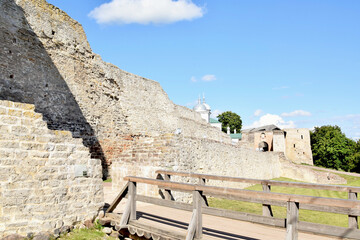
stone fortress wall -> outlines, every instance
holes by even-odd
[[[92,219],[103,205],[102,171],[100,159],[90,159],[89,149],[83,146],[82,139],[73,139],[69,131],[57,131],[49,130],[46,123],[42,119],[42,115],[34,111],[35,105],[0,100],[0,233],[0,237],[15,233],[25,235],[30,232],[35,232],[52,230],[66,226],[70,226],[77,222]],[[87,176],[76,176],[77,169],[85,169]]]
[[[299,164],[304,163],[309,165],[313,165],[312,153],[311,149],[307,146],[311,146],[310,141],[310,133],[309,129],[305,129],[303,128],[301,129],[297,128],[299,129],[283,129],[286,133],[285,143],[285,147],[286,157],[294,162]]]
[[[58,98],[52,100],[51,105],[60,105],[56,120],[52,119],[54,115],[50,108],[39,106],[39,111],[48,116],[47,121],[52,122],[58,121],[61,128],[64,121],[75,137],[83,137],[85,144],[92,148],[94,156],[101,156],[107,165],[112,164],[114,185],[122,182],[123,172],[154,177],[155,173],[146,169],[152,169],[156,164],[160,168],[168,167],[167,162],[175,168],[190,171],[199,171],[201,162],[207,159],[213,163],[222,162],[225,158],[218,153],[224,151],[223,146],[229,146],[232,150],[237,149],[230,145],[231,139],[224,133],[206,123],[198,114],[187,108],[173,104],[157,82],[123,71],[113,65],[103,62],[100,57],[92,52],[81,26],[60,10],[42,0],[33,0],[29,1],[17,0],[18,4],[24,9],[24,14],[35,36],[39,41],[45,56],[49,58],[45,60],[54,68],[44,74],[56,77],[54,85],[62,83],[65,94],[69,95],[62,98],[66,106],[70,106],[76,110],[62,109],[63,103],[58,102]],[[23,94],[14,95],[11,91],[7,97],[12,96],[27,98],[25,102],[33,98],[36,105],[42,105],[43,95],[36,89],[24,94],[24,90],[34,79],[17,80],[19,87],[14,90]],[[248,162],[249,165],[258,161],[257,172],[262,172],[269,161],[265,156],[255,153],[252,158],[244,158],[241,150],[236,150],[231,156],[233,161]],[[138,152],[139,147],[144,148],[145,142],[155,142],[158,146],[154,155]],[[181,137],[172,139],[173,143],[169,145],[164,139],[173,134],[177,128],[181,129]],[[140,163],[144,171],[131,171],[135,162]],[[273,170],[273,174],[265,174],[270,178],[280,176],[280,171]],[[32,75],[42,77],[43,72],[35,69]],[[38,86],[45,94],[50,85],[46,86]],[[213,148],[207,148],[205,139],[212,142]],[[191,141],[200,142],[194,147],[186,143]],[[208,149],[206,153],[198,151],[199,148]],[[187,159],[183,159],[185,153],[191,154]],[[271,164],[275,169],[278,164]],[[259,174],[255,173],[259,177],[266,177]],[[225,169],[223,173],[229,175]],[[22,68],[18,66],[13,70]]]
[[[242,134],[243,139],[239,142],[239,146],[259,151],[260,148],[266,147],[265,151],[281,152],[284,153],[286,158],[292,162],[298,164],[302,164],[313,165],[312,150],[311,151],[310,133],[309,129],[301,128],[294,128],[279,130],[281,129],[272,129],[273,127],[278,128],[274,125],[270,125],[261,127],[257,129],[252,129],[250,132],[245,130]]]
[[[7,33],[3,36],[2,47],[12,52],[0,57],[6,68],[1,72],[1,76],[5,81],[0,83],[1,91],[1,98],[35,104],[38,111],[42,113],[50,128],[72,131],[74,137],[80,137],[84,139],[84,144],[90,148],[94,157],[101,158],[105,166],[109,166],[122,152],[118,149],[117,142],[121,142],[127,135],[147,135],[151,136],[174,132],[177,128],[181,128],[184,136],[213,139],[225,142],[230,142],[227,136],[205,123],[198,114],[189,109],[173,104],[161,87],[159,83],[121,70],[113,65],[102,61],[100,57],[92,52],[81,25],[72,19],[65,13],[43,0],[16,0],[17,4],[23,8],[23,13],[10,9],[4,15],[15,15],[15,19],[1,19],[5,24],[15,26],[10,28],[3,25]]]
[[[268,179],[282,176],[281,165],[279,154],[271,152],[263,153],[257,152],[250,149],[240,148],[232,144],[221,143],[216,140],[192,138],[174,134],[166,134],[158,137],[141,136],[131,139],[132,144],[127,146],[120,157],[121,161],[116,161],[112,163],[113,175],[113,187],[120,189],[126,184],[122,179],[123,176],[139,176],[152,178],[156,177],[155,171],[159,169],[164,169],[178,171],[193,172],[217,175],[238,176],[252,178]],[[157,189],[147,185],[143,185],[139,184],[138,191],[142,193],[153,195],[157,194]],[[224,186],[225,183],[229,187],[244,187],[244,184],[232,183],[226,183],[218,181],[213,181],[212,185]],[[124,141],[124,144],[129,144],[129,141]]]
[[[85,145],[91,149],[92,157],[101,158],[106,166],[118,161],[118,165],[124,165],[127,161],[123,156],[130,151],[136,151],[137,146],[146,140],[161,139],[168,134],[173,134],[177,128],[181,128],[181,138],[197,139],[200,143],[203,139],[213,141],[214,148],[208,150],[214,153],[212,162],[223,161],[222,157],[216,154],[224,145],[231,143],[231,139],[224,133],[206,123],[198,114],[187,108],[173,104],[157,82],[123,71],[111,64],[102,61],[100,57],[92,52],[81,25],[72,19],[65,13],[43,0],[16,0],[17,6],[10,0],[2,0],[3,6],[1,24],[3,33],[0,46],[7,53],[1,55],[0,61],[6,66],[1,71],[1,79],[0,86],[2,99],[35,104],[36,110],[42,114],[50,129],[66,130],[71,131],[73,136],[83,138]],[[169,158],[168,151],[172,152],[173,159],[180,159],[180,151],[163,143],[159,147],[162,152],[158,155],[159,163],[164,162]],[[198,171],[198,167],[190,168],[173,160],[174,165],[189,171]],[[203,158],[202,154],[198,154],[190,159],[195,167]],[[183,151],[197,152],[183,144]],[[131,153],[131,162],[137,162],[139,158]],[[154,166],[154,161],[149,158],[149,166]],[[263,161],[267,161],[266,157],[259,157]],[[114,178],[115,182],[123,176]],[[242,158],[240,153],[235,159]],[[4,16],[15,16],[10,19]],[[165,163],[158,167],[166,167]],[[268,177],[276,177],[278,174]]]
[[[92,52],[81,25],[72,19],[64,12],[43,0],[0,0],[0,91],[0,100],[33,104],[36,112],[42,115],[40,128],[44,129],[46,122],[48,134],[53,135],[66,131],[64,139],[77,146],[78,150],[84,154],[76,164],[85,164],[94,175],[88,179],[73,178],[74,162],[67,151],[71,149],[66,147],[65,153],[44,155],[44,160],[51,168],[51,180],[33,186],[40,189],[50,186],[46,191],[51,191],[59,186],[77,185],[82,197],[82,186],[93,186],[89,192],[95,198],[86,195],[79,199],[72,195],[74,189],[67,190],[66,199],[58,198],[55,202],[57,212],[42,216],[45,218],[54,215],[59,218],[64,218],[64,224],[75,219],[74,210],[78,205],[69,206],[69,211],[61,212],[61,206],[83,200],[84,208],[75,209],[81,214],[76,219],[85,217],[85,210],[91,216],[99,206],[101,195],[98,160],[101,159],[105,177],[111,168],[114,188],[122,187],[124,175],[136,175],[155,178],[155,169],[179,170],[221,175],[257,178],[273,178],[284,175],[282,164],[284,160],[281,154],[271,153],[260,153],[231,144],[231,139],[224,133],[206,123],[198,114],[191,110],[174,104],[163,90],[159,83],[124,71],[111,64],[102,61],[100,57]],[[38,200],[39,208],[28,208],[18,215],[23,216],[24,222],[13,225],[19,229],[24,225],[28,216],[22,215],[35,213],[48,207],[45,198]],[[26,167],[37,159],[30,154],[26,162],[19,163]],[[90,158],[80,146],[81,140],[90,152]],[[48,225],[54,227],[61,225],[49,218]],[[143,188],[143,192],[152,194],[157,190]],[[61,160],[53,162],[50,156],[58,156]],[[65,192],[66,187],[61,187],[59,194]],[[181,129],[181,134],[175,134],[175,129]],[[18,205],[22,210],[23,203],[19,201]],[[61,180],[60,175],[69,177]],[[1,175],[7,183],[8,178]],[[48,196],[57,196],[55,189],[53,195]],[[298,174],[299,178],[305,179]]]

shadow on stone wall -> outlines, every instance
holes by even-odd
[[[108,170],[104,153],[93,129],[87,121],[82,112],[74,96],[71,92],[66,82],[61,75],[47,52],[38,37],[31,28],[25,17],[22,9],[12,0],[0,0],[0,51],[2,51],[0,55],[0,99],[33,104],[36,106],[36,112],[43,113],[43,118],[47,123],[49,129],[56,130],[66,130],[72,132],[73,137],[78,138],[82,138],[85,146],[89,147],[92,158],[97,158],[102,159],[104,178],[106,178]]]

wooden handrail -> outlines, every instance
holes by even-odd
[[[217,180],[222,181],[237,182],[255,184],[267,185],[276,186],[290,187],[301,188],[307,188],[324,190],[337,191],[347,192],[360,193],[360,187],[348,186],[319,184],[309,183],[287,182],[283,181],[265,180],[258,179],[244,178],[224,176],[220,176],[204,174],[192,173],[186,172],[182,172],[163,170],[157,170],[156,173],[159,174],[164,174],[176,176],[188,177],[195,178],[199,178],[211,180]]]
[[[181,191],[202,191],[204,195],[230,196],[234,196],[251,199],[254,198],[266,200],[271,200],[289,202],[297,202],[301,204],[306,204],[319,205],[333,207],[353,208],[354,209],[360,210],[360,201],[355,200],[317,197],[301,195],[286,194],[282,193],[264,192],[231,188],[220,187],[200,185],[196,184],[191,184],[175,182],[146,178],[132,176],[128,176],[123,179],[127,181],[140,183],[144,183],[152,185],[156,185],[159,187],[175,189]]]
[[[286,235],[286,239],[298,240],[297,233],[299,229],[310,232],[341,237],[347,237],[355,239],[360,239],[360,232],[357,228],[357,216],[360,216],[360,201],[356,201],[356,196],[352,196],[352,199],[341,199],[309,196],[279,193],[267,191],[256,191],[224,187],[208,186],[204,185],[203,175],[195,174],[201,181],[197,184],[182,183],[169,181],[171,177],[165,178],[155,179],[132,176],[123,177],[128,182],[111,205],[107,214],[111,214],[121,200],[127,195],[128,199],[126,206],[119,225],[115,225],[115,229],[121,229],[127,227],[132,221],[136,219],[136,201],[143,201],[169,207],[172,207],[189,211],[193,211],[192,219],[188,227],[186,239],[197,239],[201,238],[202,232],[202,212],[211,215],[256,222],[276,226],[287,228]],[[273,203],[287,206],[287,212],[286,223],[281,219],[277,219],[272,216],[261,216],[234,212],[226,210],[207,207],[203,201],[206,195],[230,199],[253,202],[258,202],[264,205]],[[337,227],[299,221],[299,208],[311,210],[340,213],[349,215],[349,228]],[[136,194],[137,183],[150,184],[169,191],[173,190],[193,193],[193,206],[183,203],[179,203],[169,200],[159,199],[138,195]],[[349,194],[357,194],[349,192]]]

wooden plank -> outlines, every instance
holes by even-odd
[[[178,189],[181,191],[186,191],[190,190],[195,191],[202,191],[204,195],[208,195],[213,196],[215,195],[220,196],[227,198],[231,197],[239,197],[251,199],[262,199],[267,200],[289,202],[287,201],[298,202],[304,204],[321,205],[333,207],[353,208],[354,209],[360,210],[360,201],[345,199],[341,199],[318,197],[299,195],[279,193],[254,191],[239,189],[199,185],[166,181],[151,179],[147,178],[133,177],[126,177],[123,179],[130,181],[155,185],[162,187],[173,189]]]
[[[179,191],[192,191],[196,190],[195,187],[197,185],[192,184],[182,183],[167,181],[163,180],[159,180],[155,179],[138,177],[130,176],[124,177],[125,182],[126,181],[131,181],[141,183],[149,184],[168,189],[175,189]]]
[[[131,220],[130,219],[129,224],[130,227],[139,228],[153,235],[161,236],[167,239],[181,240],[185,239],[185,235],[178,232],[171,231],[167,231],[159,228],[153,225],[147,223],[146,225],[144,224],[143,224],[137,220]]]
[[[272,217],[269,217],[253,214],[241,212],[222,209],[207,207],[203,207],[203,214],[206,214],[216,216],[233,219],[238,220],[251,222],[256,223],[273,226],[285,228],[285,219],[276,218]]]
[[[264,184],[274,186],[292,187],[299,188],[305,188],[318,189],[336,191],[353,192],[360,193],[360,187],[336,185],[317,184],[309,183],[287,182],[282,181],[266,180],[256,179],[244,178],[224,176],[220,176],[204,174],[191,173],[185,172],[181,172],[162,170],[157,170],[156,173],[170,174],[172,175],[188,177],[193,178],[202,178],[206,179],[236,182],[255,184]]]
[[[121,201],[126,195],[128,192],[128,188],[129,184],[127,183],[120,192],[114,200],[110,206],[106,211],[106,213],[109,213],[113,211]]]
[[[128,200],[130,203],[130,220],[136,220],[136,182],[134,182],[130,181],[129,184],[129,200]]]
[[[276,218],[268,217],[252,214],[235,211],[228,210],[209,207],[203,207],[203,214],[213,215],[216,216],[229,218],[233,219],[246,221],[268,225],[272,226],[281,227],[285,227],[285,223],[284,219],[280,219]],[[190,204],[172,201],[151,197],[141,195],[137,195],[137,201],[140,201],[157,205],[188,211],[192,211],[193,209],[192,205]],[[343,214],[347,215],[351,212],[351,208],[338,208],[322,206],[314,205],[309,205],[301,205],[300,209],[328,212]],[[360,210],[356,214],[360,214]]]
[[[301,204],[300,207],[300,209],[316,211],[325,212],[327,212],[341,214],[356,216],[360,216],[360,210],[346,207],[347,208],[341,207],[326,206],[307,204]]]
[[[297,240],[298,238],[298,231],[299,211],[299,203],[289,201],[288,203],[287,201],[287,209],[286,228],[286,235],[285,239],[288,240]]]
[[[167,200],[174,200],[173,196],[172,195],[171,190],[167,189],[165,189],[164,193],[166,201]],[[166,181],[170,181],[170,177],[172,177],[168,174],[165,174],[164,176],[164,180]]]
[[[164,199],[171,200],[175,200],[172,194],[170,189],[167,189],[159,188],[159,192],[160,196]],[[168,181],[170,181],[170,178],[171,176],[167,174],[164,175],[164,177],[159,173],[158,172],[156,179]]]
[[[261,204],[266,204],[276,206],[286,207],[286,202],[284,201],[273,200],[261,199],[252,198],[232,195],[228,195],[224,196],[224,194],[215,194],[213,193],[210,195],[209,196],[217,198],[227,198],[225,199],[240,201],[249,202]]]
[[[320,205],[306,204],[302,203],[299,209],[310,210],[314,211],[327,212],[341,214],[356,216],[360,216],[360,209],[355,209],[347,207],[343,207],[325,206]],[[224,194],[211,194],[212,197],[221,198],[227,198],[225,199],[240,201],[256,203],[266,205],[278,206],[282,207],[286,207],[286,203],[285,201],[273,200],[261,199],[245,197],[237,196],[230,195],[224,196]],[[171,207],[173,206],[168,206]]]
[[[263,216],[266,216],[273,217],[273,213],[272,210],[271,205],[267,204],[263,204],[262,207],[263,212]],[[263,184],[262,187],[264,192],[271,192],[271,186],[266,184]]]
[[[280,219],[271,217],[267,217],[259,215],[245,213],[241,212],[222,209],[213,208],[209,207],[203,207],[202,211],[204,215],[205,214],[222,217],[239,220],[252,222],[267,225],[285,228],[285,219]],[[341,237],[343,236],[355,239],[360,239],[353,236],[360,236],[360,230],[354,231],[351,229],[319,224],[304,222],[299,222],[298,228],[300,231],[304,231],[313,233]],[[177,202],[161,199],[139,195],[137,195],[137,201],[141,201],[162,206],[174,208],[189,211],[194,210],[191,204]],[[119,219],[115,221],[120,221],[121,214],[111,213],[107,213],[105,217],[112,219]],[[301,210],[305,206],[301,205]]]
[[[193,209],[193,211],[190,223],[188,227],[186,236],[186,240],[193,240],[195,236],[197,224],[197,210],[195,209]]]
[[[130,197],[129,197],[127,202],[123,213],[120,221],[120,228],[119,230],[126,226],[128,224],[130,217],[131,210],[132,198],[134,196],[130,195]]]
[[[193,206],[195,211],[196,209],[196,223],[195,238],[201,239],[202,237],[203,230],[202,219],[202,208],[203,202],[202,193],[199,191],[194,191],[193,194]]]
[[[263,224],[272,226],[281,227],[285,227],[285,219],[274,218],[270,217],[265,217],[260,215],[245,213],[241,212],[215,208],[209,207],[202,207],[203,214],[205,214],[233,219],[246,221]],[[141,195],[137,195],[137,201],[149,203],[161,206],[173,208],[188,211],[193,211],[193,207],[191,204],[172,201],[151,197]]]
[[[161,199],[153,197],[150,197],[142,195],[137,195],[137,201],[139,201],[153,204],[161,206],[173,208],[182,210],[191,211],[193,210],[193,206],[192,205],[187,203],[177,202],[169,200]]]
[[[348,215],[348,224],[349,228],[353,228],[358,229],[358,216],[352,215]],[[349,192],[348,195],[348,199],[355,200],[357,200],[357,193],[353,192]]]
[[[318,234],[333,236],[343,238],[355,239],[359,240],[360,238],[360,230],[358,229],[347,228],[329,225],[319,224],[307,222],[299,221],[298,226],[298,230],[301,231],[313,233]]]
[[[264,192],[247,190],[230,188],[225,188],[210,186],[203,186],[195,185],[196,190],[202,190],[203,194],[213,196],[213,195],[222,196],[226,198],[230,196],[235,196],[252,199],[259,199],[281,201],[287,202],[290,201],[295,202],[299,202],[303,204],[322,205],[326,206],[335,207],[351,208],[355,209],[360,210],[360,201],[345,199],[337,199],[333,198],[317,197],[300,195],[286,194],[282,193]]]
[[[202,194],[202,202],[203,206],[209,206],[208,201],[206,196]],[[202,178],[199,178],[199,184],[201,185],[205,185],[206,183],[206,179]]]

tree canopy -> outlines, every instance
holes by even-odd
[[[315,165],[329,168],[340,169],[347,171],[353,171],[360,172],[360,141],[355,142],[354,140],[347,138],[338,126],[329,126],[316,127],[311,133],[311,144],[314,162]]]
[[[230,128],[230,132],[233,133],[234,133],[234,129],[236,129],[237,133],[240,133],[242,126],[242,121],[239,115],[230,111],[227,111],[217,116],[218,120],[222,123],[222,130],[223,132],[227,132],[227,126],[231,127]]]

